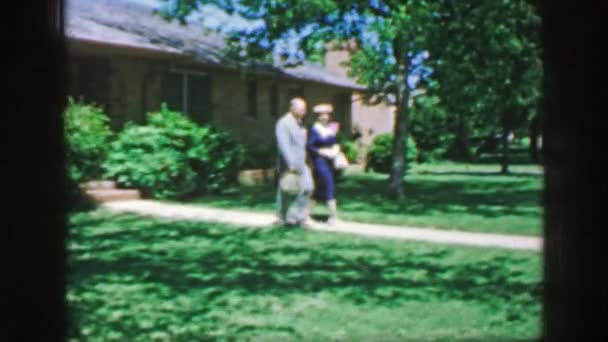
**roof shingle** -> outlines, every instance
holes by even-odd
[[[69,39],[75,39],[121,46],[145,49],[179,55],[190,55],[201,63],[233,68],[237,68],[239,64],[228,59],[224,53],[225,44],[223,35],[206,31],[202,26],[197,24],[181,25],[176,21],[168,22],[153,14],[153,9],[142,4],[123,0],[67,0],[67,7],[66,34]],[[332,85],[345,88],[362,90],[366,88],[347,77],[330,72],[322,65],[306,63],[295,67],[278,67],[267,64],[259,66],[258,70],[272,71],[284,77]]]

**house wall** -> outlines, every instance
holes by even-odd
[[[144,122],[144,76],[154,68],[154,64],[142,58],[138,58],[112,57],[112,75],[111,80],[112,88],[111,95],[112,93],[111,111],[114,115],[115,119],[120,126],[128,121],[139,122]]]
[[[253,117],[248,114],[247,78],[238,72],[190,64],[187,69],[206,73],[211,79],[211,121],[218,126],[232,131],[245,145],[257,145],[273,148],[274,144],[274,129],[276,121],[288,110],[290,89],[301,87],[309,106],[308,125],[314,121],[313,106],[323,102],[329,102],[337,106],[335,102],[339,94],[350,98],[351,94],[350,90],[328,85],[307,82],[278,80],[278,116],[272,116],[270,91],[274,80],[270,77],[257,77],[257,117]],[[94,56],[106,58],[110,61],[110,95],[109,100],[104,109],[111,119],[112,126],[118,128],[130,121],[141,123],[145,123],[145,113],[159,110],[162,102],[162,77],[169,69],[169,62],[165,60],[120,54],[105,55],[98,51],[86,52],[78,51],[73,53],[74,61],[83,56]],[[349,107],[344,117],[336,117],[342,124],[343,130],[350,132],[351,124],[351,111]],[[77,63],[70,64],[73,89],[77,88],[76,80],[79,72]]]
[[[395,106],[382,103],[373,105],[365,104],[363,100],[361,100],[361,94],[355,93],[353,96],[353,107],[352,120],[354,124],[358,125],[361,130],[361,132],[364,136],[369,135],[375,136],[379,134],[389,133],[393,132],[395,116]]]
[[[233,130],[246,144],[274,144],[274,128],[277,120],[288,111],[289,103],[289,88],[302,87],[304,97],[308,103],[309,114],[306,121],[309,126],[314,119],[311,108],[317,104],[324,102],[334,103],[335,97],[339,94],[345,94],[349,96],[350,92],[340,88],[314,83],[291,81],[278,81],[278,116],[274,116],[271,112],[271,88],[274,81],[268,78],[257,78],[257,118],[248,114],[247,80],[238,73],[220,72],[213,72],[212,76],[213,88],[212,95],[213,121],[218,125]],[[350,116],[348,115],[344,118],[337,118],[348,131],[350,127]]]
[[[78,96],[80,88],[79,81],[79,74],[85,72],[85,68],[95,67],[82,61],[93,59],[109,61],[108,85],[109,97],[105,103],[98,103],[104,110],[111,120],[111,126],[119,128],[129,121],[140,123],[145,121],[145,113],[152,108],[157,109],[161,106],[156,100],[160,98],[160,79],[161,71],[166,67],[166,63],[157,58],[147,58],[143,56],[132,56],[125,54],[111,54],[106,51],[74,49],[70,53],[71,61],[68,68],[70,75],[70,88],[69,95]]]
[[[393,131],[393,126],[395,118],[395,107],[384,103],[373,105],[366,104],[361,100],[361,95],[356,93],[353,96],[352,114],[351,117],[353,127],[358,125],[365,137],[371,131],[372,138],[378,134],[389,133]],[[341,64],[350,58],[350,52],[343,49],[334,49],[328,51],[326,55],[325,64],[330,72],[341,75],[346,76],[349,69]]]

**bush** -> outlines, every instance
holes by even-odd
[[[209,149],[205,139],[210,133],[209,127],[200,127],[183,114],[179,112],[169,110],[166,104],[162,104],[160,112],[148,113],[147,119],[148,125],[156,129],[171,142],[172,147],[176,153],[182,154],[182,158],[186,160],[189,166],[196,175],[196,181],[197,185],[195,190],[199,190],[206,186],[207,164],[209,160]]]
[[[392,156],[393,136],[390,132],[386,134],[378,135],[373,141],[368,153],[368,159],[367,168],[380,173],[390,173],[392,162]],[[407,150],[405,154],[407,168],[409,168],[413,162],[416,162],[417,152],[417,148],[414,140],[410,137],[408,137],[407,146]]]
[[[110,119],[106,116],[100,108],[93,105],[80,102],[76,102],[70,97],[68,107],[65,113],[65,129],[69,177],[71,182],[79,183],[100,178],[103,174],[102,164],[107,156],[108,150],[108,144],[113,136],[108,124]]]
[[[341,144],[341,146],[342,150],[349,161],[351,163],[356,163],[358,159],[358,147],[356,143],[352,141],[347,141]]]
[[[205,185],[204,191],[208,192],[217,192],[236,182],[245,157],[245,149],[230,132],[214,127],[210,127],[207,135],[203,137],[203,142],[208,150],[208,161],[203,165]]]
[[[180,112],[171,111],[163,104],[160,112],[149,114],[148,122],[152,126],[160,129],[175,143],[175,148],[185,153],[189,163],[197,175],[197,192],[216,192],[236,181],[245,157],[245,149],[230,132],[213,126],[199,126]]]
[[[161,129],[149,126],[138,126],[127,124],[124,129],[118,136],[117,140],[110,145],[110,152],[104,166],[107,176],[113,178],[122,186],[139,188],[146,194],[158,199],[177,198],[196,190],[196,174],[188,162],[186,154],[175,148],[176,142],[172,141]]]
[[[242,169],[266,169],[275,167],[277,155],[276,153],[276,149],[270,146],[265,146],[255,145],[257,146],[247,147],[246,149],[244,161],[242,165]]]
[[[354,163],[358,160],[358,147],[355,141],[352,140],[342,133],[338,133],[337,140],[341,147],[342,151],[345,155],[349,162]]]
[[[148,126],[129,125],[119,136],[117,143],[113,145],[110,160],[106,165],[107,175],[116,179],[119,184],[127,186],[135,186],[149,193],[156,198],[178,198],[194,192],[202,193],[219,191],[236,180],[243,158],[243,148],[230,133],[213,127],[200,127],[180,112],[170,111],[164,104],[160,111],[148,114]]]

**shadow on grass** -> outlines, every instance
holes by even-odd
[[[512,150],[510,153],[509,160],[508,164],[512,166],[521,165],[529,165],[533,163],[527,150],[523,150]],[[470,163],[473,164],[500,164],[503,156],[499,153],[485,153],[480,156],[473,159]]]
[[[542,173],[524,172],[510,172],[506,175],[499,172],[473,172],[461,171],[463,172],[455,171],[447,171],[443,172],[439,171],[422,171],[419,173],[424,175],[443,176],[481,176],[479,177],[488,176],[495,176],[510,177],[533,178],[543,178],[544,175]]]
[[[527,207],[537,207],[540,203],[540,195],[537,189],[524,186],[519,186],[515,183],[489,179],[479,182],[468,182],[456,179],[419,180],[406,183],[404,200],[400,202],[391,201],[384,193],[386,186],[385,181],[378,179],[371,179],[363,177],[352,177],[340,193],[345,200],[340,201],[345,205],[349,203],[365,203],[367,208],[376,212],[393,214],[404,213],[415,215],[426,215],[434,212],[447,213],[468,213],[486,217],[495,217],[507,215],[530,215],[530,213],[519,209]],[[499,208],[489,208],[493,206]]]
[[[514,271],[513,266],[526,261],[515,257],[498,256],[482,261],[449,264],[442,262],[452,254],[448,248],[419,252],[408,252],[372,243],[349,244],[338,239],[312,239],[311,232],[279,229],[261,230],[220,229],[192,223],[156,223],[132,217],[112,221],[105,226],[136,226],[138,229],[128,229],[90,236],[94,231],[77,233],[72,239],[86,243],[87,248],[72,253],[74,258],[70,283],[77,287],[92,279],[101,279],[108,275],[134,275],[139,282],[163,284],[173,290],[167,296],[187,293],[195,289],[208,289],[205,300],[215,308],[229,305],[230,294],[248,295],[261,294],[283,296],[294,294],[312,294],[322,291],[329,292],[357,304],[396,306],[406,300],[429,300],[436,299],[478,301],[493,306],[509,305],[517,307],[539,304],[542,288],[532,280],[526,278],[522,271]],[[164,244],[192,239],[205,242],[205,248],[184,245],[178,248]],[[84,253],[97,256],[91,259],[78,258]],[[524,319],[515,311],[513,319]]]
[[[539,314],[542,290],[535,264],[530,265],[530,258],[513,253],[496,253],[488,255],[478,251],[469,256],[449,247],[434,246],[421,248],[416,244],[392,244],[342,238],[302,230],[274,229],[249,230],[210,224],[154,220],[132,215],[106,215],[81,215],[73,221],[70,231],[70,260],[69,287],[78,299],[71,307],[70,336],[86,339],[79,326],[98,327],[99,331],[121,332],[123,340],[137,340],[150,331],[140,326],[138,314],[133,307],[141,300],[154,302],[158,305],[186,296],[196,305],[192,309],[170,312],[153,322],[153,328],[162,331],[168,324],[193,326],[202,330],[180,334],[180,340],[216,340],[205,333],[220,328],[229,336],[275,336],[280,339],[303,338],[295,325],[282,326],[272,320],[260,321],[254,325],[241,321],[225,321],[218,317],[236,312],[246,315],[269,314],[271,310],[265,301],[257,299],[272,296],[288,306],[292,296],[312,296],[321,292],[341,302],[349,302],[363,309],[373,307],[398,308],[408,301],[424,302],[459,300],[482,305],[490,310],[503,313],[508,321],[524,322]],[[122,297],[122,303],[112,300],[112,290],[98,290],[126,287],[132,289],[139,285],[137,294],[129,290],[129,297]],[[122,320],[108,320],[108,310],[122,310],[129,315]],[[192,323],[193,315],[198,319]]]
[[[427,179],[413,178],[406,180],[404,201],[396,202],[386,195],[387,184],[385,179],[377,176],[372,177],[365,175],[350,175],[337,185],[337,196],[342,210],[355,214],[403,214],[421,216],[425,215],[460,214],[466,213],[487,218],[494,218],[510,215],[536,217],[540,206],[540,192],[536,186],[530,184],[530,180],[541,178],[541,175],[513,174],[514,177],[478,177],[482,176],[499,176],[499,174],[487,173],[479,173],[469,178],[473,174],[464,172],[427,173]],[[225,208],[248,208],[268,210],[274,210],[276,191],[272,186],[259,186],[255,187],[243,187],[229,194],[194,199],[193,202],[208,204]]]

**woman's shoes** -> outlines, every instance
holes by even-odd
[[[273,223],[274,226],[279,226],[295,228],[297,227],[302,228],[313,228],[322,226],[321,222],[316,221],[310,217],[302,221],[295,222],[289,221],[284,221],[280,219],[275,220]],[[337,225],[340,221],[335,217],[330,216],[327,221],[326,220],[327,225],[333,226]]]

